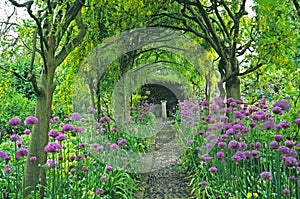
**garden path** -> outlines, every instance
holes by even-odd
[[[175,139],[175,130],[172,126],[171,121],[166,121],[160,131],[157,134],[154,140],[153,146],[146,164],[148,172],[145,175],[145,177],[141,183],[142,189],[143,191],[138,195],[137,199],[185,199],[192,198],[189,193],[187,174],[182,171],[180,171],[180,167],[178,167],[179,162],[181,153],[178,144]]]

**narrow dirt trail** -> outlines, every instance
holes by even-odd
[[[175,135],[176,131],[173,129],[170,121],[167,121],[161,130],[157,134],[155,140],[154,146],[147,162],[148,164],[148,170],[149,170],[141,184],[143,191],[139,194],[138,199],[185,199],[192,198],[189,193],[187,174],[181,171],[178,165],[181,152],[177,143],[175,139]]]

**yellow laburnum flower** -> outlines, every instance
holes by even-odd
[[[253,197],[256,198],[258,197],[258,193],[247,193],[246,198],[248,199]]]

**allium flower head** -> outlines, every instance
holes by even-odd
[[[96,114],[97,110],[96,112],[96,109],[92,108],[89,109],[85,112],[88,114]]]
[[[203,181],[198,184],[201,186],[207,186],[209,184],[205,181]]]
[[[104,190],[102,188],[98,188],[95,193],[97,194],[95,195],[100,195],[104,193]]]
[[[224,152],[220,151],[218,152],[217,152],[216,157],[218,160],[219,158],[219,160],[224,158]]]
[[[60,134],[60,132],[54,129],[52,131],[51,129],[48,133],[48,136],[51,137],[55,138],[56,137]]]
[[[30,163],[31,162],[35,162],[37,159],[37,157],[35,156],[33,156],[29,158]]]
[[[79,113],[77,112],[75,112],[71,114],[70,119],[70,120],[74,122],[75,121],[80,121],[81,117]]]
[[[275,125],[272,120],[269,120],[265,121],[263,124],[262,122],[262,127],[267,130],[270,130],[275,128]]]
[[[291,156],[289,156],[284,159],[284,164],[288,167],[298,166],[298,162],[296,158]]]
[[[239,143],[235,140],[231,140],[228,144],[228,149],[233,150],[238,150],[239,148]]]
[[[64,133],[60,133],[56,138],[57,141],[62,141],[66,139],[66,135]]]
[[[108,172],[112,171],[113,167],[112,169],[112,166],[106,166],[106,170],[105,168],[106,172]]]
[[[18,134],[14,134],[10,136],[10,140],[13,142],[15,142],[19,140],[20,140],[20,136]]]
[[[284,120],[284,121],[281,122],[281,127],[285,129],[289,127],[290,125],[290,123]]]
[[[285,196],[290,195],[290,190],[288,189],[283,189],[283,193]]]
[[[292,140],[289,140],[285,141],[285,146],[290,148],[294,147],[295,144],[294,143]]]
[[[260,176],[261,180],[265,181],[269,181],[273,179],[273,177],[271,173],[267,171],[265,171],[261,173]]]
[[[46,149],[44,149],[46,153],[54,153],[61,152],[62,148],[61,145],[55,142],[50,142],[52,143],[48,143],[45,148]]]
[[[276,141],[272,141],[271,143],[270,141],[269,147],[270,145],[270,149],[278,149],[279,145],[280,144]]]
[[[18,118],[12,118],[8,121],[8,125],[11,126],[20,126],[21,124],[21,120]]]
[[[87,172],[88,171],[88,167],[86,166],[82,166],[82,170],[83,172]]]
[[[45,165],[47,167],[45,168],[51,169],[58,168],[58,163],[55,161],[50,159],[50,160],[47,161]]]
[[[9,166],[4,166],[3,172],[5,173],[3,174],[9,174],[11,171],[11,167]]]
[[[290,108],[290,105],[286,100],[282,99],[284,100],[280,100],[274,103],[273,106],[274,107],[278,106],[279,107],[283,110],[281,111],[288,112]]]
[[[73,125],[69,124],[65,124],[64,126],[63,124],[62,131],[62,132],[73,131],[74,129]]]
[[[283,140],[283,136],[281,135],[274,135],[274,137],[275,141],[279,142]]]
[[[100,179],[101,182],[106,182],[107,181],[107,177],[105,176],[101,176]]]
[[[28,116],[25,120],[25,122],[24,120],[25,125],[33,125],[38,123],[38,118],[34,116]]]
[[[22,132],[27,135],[30,134],[31,130],[30,132],[30,129],[26,129]]]
[[[300,118],[296,118],[294,121],[296,125],[300,126]]]
[[[211,167],[207,170],[212,173],[215,173],[219,170],[215,167]]]
[[[21,148],[17,150],[16,153],[16,159],[18,160],[28,155],[28,150],[24,148]]]
[[[279,146],[278,151],[280,154],[288,154],[290,150],[288,147],[284,146]]]
[[[272,108],[272,112],[275,114],[282,114],[282,110],[281,107],[277,106],[276,106]]]

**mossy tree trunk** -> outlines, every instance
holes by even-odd
[[[14,0],[9,0],[14,6],[19,7],[26,8],[27,12],[36,24],[36,30],[33,34],[34,40],[32,50],[32,58],[29,70],[28,69],[30,75],[25,79],[32,83],[36,97],[36,106],[35,113],[40,122],[33,127],[31,137],[28,156],[24,173],[23,183],[24,197],[32,197],[28,195],[33,191],[37,191],[37,187],[39,184],[43,187],[46,185],[46,176],[43,167],[45,165],[47,158],[47,154],[43,151],[48,141],[49,122],[50,118],[54,91],[55,87],[55,72],[57,68],[74,49],[82,42],[87,30],[86,26],[83,24],[81,10],[86,0],[66,1],[58,3],[48,1],[40,4],[36,15],[33,13],[32,8],[34,4],[34,1],[29,0],[24,3],[19,3]],[[33,68],[36,59],[42,59],[41,73],[39,74],[39,78],[36,78]],[[40,198],[44,198],[44,188],[42,188],[40,190]],[[37,160],[33,162],[30,162],[29,157],[36,156]],[[36,52],[40,55],[39,57],[35,56]]]

